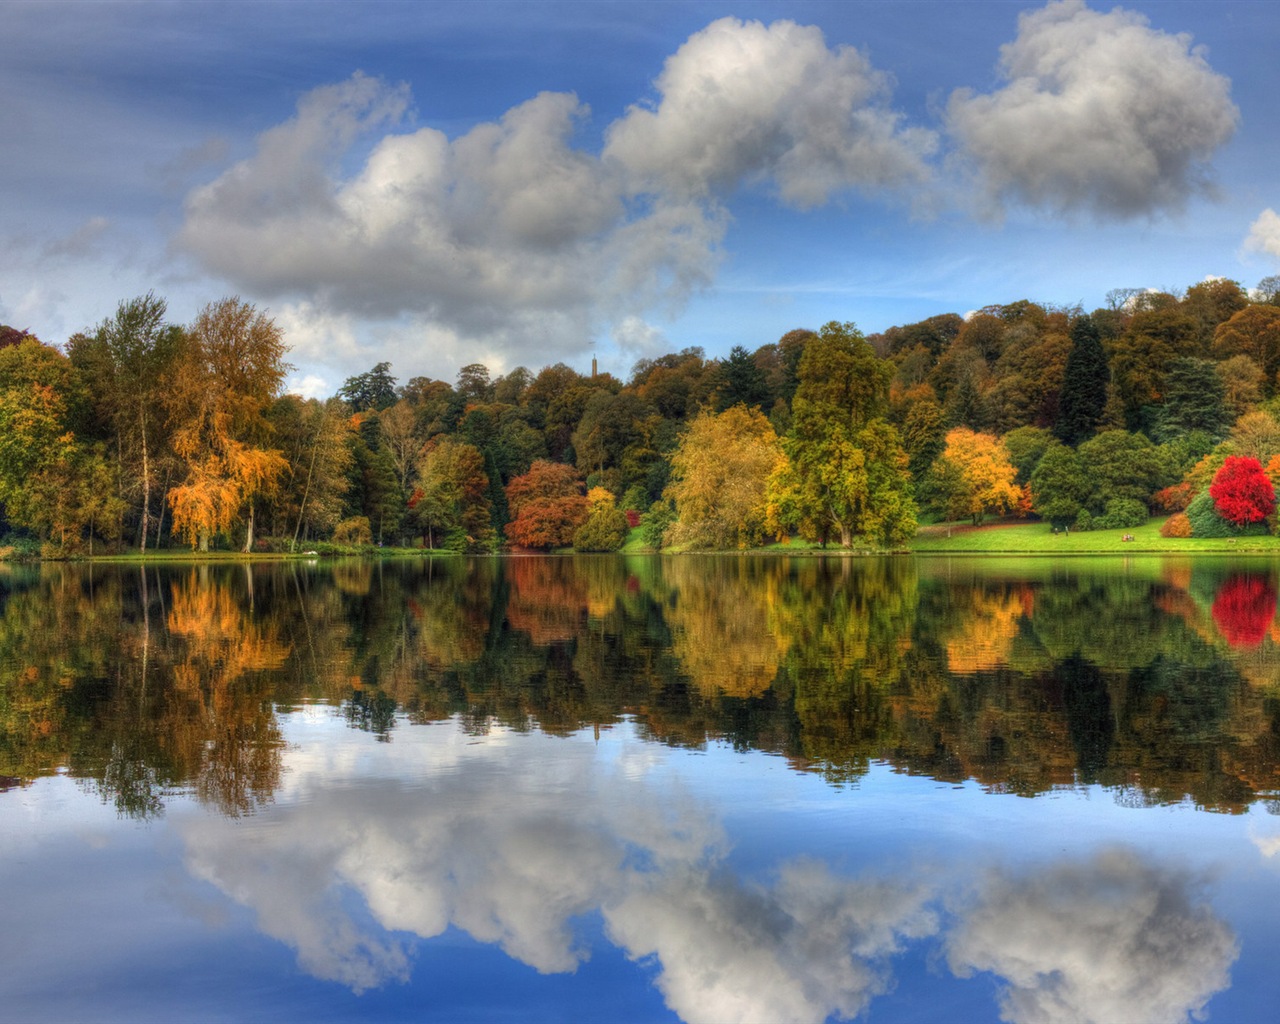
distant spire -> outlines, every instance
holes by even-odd
[[[591,377],[594,381],[597,375],[597,359],[594,355],[592,359],[591,373]]]

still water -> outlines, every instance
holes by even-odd
[[[815,1021],[1267,1021],[1280,995],[1280,653],[1276,566],[1267,561],[649,558],[593,557],[126,568],[0,568],[0,1018],[17,1021],[258,1020]]]

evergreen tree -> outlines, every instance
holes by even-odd
[[[749,409],[764,407],[771,395],[765,375],[749,352],[740,344],[731,349],[729,356],[720,369],[721,380],[717,404],[720,411],[725,411],[740,403]]]
[[[1106,355],[1101,343],[1099,332],[1091,317],[1081,315],[1071,329],[1072,348],[1068,356],[1059,403],[1059,416],[1054,429],[1055,435],[1066,444],[1075,446],[1092,435],[1102,420],[1107,400],[1107,386],[1111,378]]]
[[[1196,430],[1204,431],[1218,441],[1225,436],[1230,425],[1230,418],[1226,405],[1225,388],[1213,361],[1192,357],[1182,357],[1171,363],[1164,382],[1164,403],[1157,418],[1157,439],[1164,440],[1175,438]]]

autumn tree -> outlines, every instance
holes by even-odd
[[[1228,456],[1209,488],[1209,495],[1213,499],[1215,511],[1224,519],[1238,527],[1263,521],[1275,511],[1276,499],[1273,485],[1256,458],[1237,456]]]
[[[698,548],[738,548],[756,546],[764,539],[766,524],[766,485],[783,452],[771,425],[761,412],[740,403],[717,415],[706,409],[693,419],[671,458],[672,476],[664,494],[675,502],[678,520],[668,534],[668,542]]]
[[[528,472],[512,479],[505,490],[510,518],[504,531],[512,542],[523,547],[546,549],[569,546],[577,529],[585,522],[589,508],[578,473],[571,466],[538,459],[530,467]]]
[[[1022,494],[1014,482],[1017,473],[1002,442],[994,436],[959,427],[946,434],[946,445],[930,473],[930,482],[940,497],[947,518],[970,517],[976,526],[987,512],[1003,514],[1016,507]]]
[[[18,344],[0,348],[0,499],[7,517],[13,524],[49,537],[57,510],[49,505],[49,495],[66,489],[67,475],[83,456],[75,431],[76,409],[83,399],[72,363],[55,349],[29,337]]]
[[[121,479],[136,483],[142,493],[137,545],[145,553],[152,516],[152,493],[163,429],[162,398],[167,388],[170,368],[181,347],[181,328],[165,323],[166,301],[150,293],[119,304],[115,316],[102,322],[91,336],[77,335],[68,346],[71,359],[91,383],[94,402],[101,418],[110,424]]]
[[[484,457],[474,446],[443,436],[429,442],[419,460],[418,482],[409,504],[412,519],[422,532],[428,547],[435,547],[437,538],[442,537],[449,548],[478,552],[492,546],[494,534],[488,497],[489,481],[484,471]]]
[[[808,539],[824,542],[834,533],[844,547],[852,546],[854,535],[867,535],[884,544],[899,543],[914,533],[916,508],[909,492],[908,460],[896,432],[884,418],[893,365],[878,358],[854,324],[830,322],[806,342],[798,369],[799,383],[793,403],[793,427],[782,445],[787,458],[770,477],[769,520],[773,531],[795,529]]]
[[[629,526],[624,512],[616,507],[616,502],[612,493],[603,487],[595,487],[588,492],[587,499],[589,508],[586,520],[574,533],[573,542],[574,550],[582,552],[599,552],[604,553],[616,551],[624,545]]]
[[[1220,359],[1236,356],[1249,356],[1261,369],[1267,395],[1274,392],[1277,375],[1280,370],[1280,307],[1270,304],[1252,304],[1236,312],[1226,321],[1218,325],[1214,333],[1212,349],[1213,354]]]
[[[168,494],[175,530],[204,552],[212,536],[226,531],[247,507],[246,552],[251,548],[254,531],[254,498],[273,489],[287,465],[279,450],[269,446],[269,425],[265,413],[282,388],[287,367],[282,332],[272,319],[238,298],[227,298],[204,307],[187,330],[166,397],[175,452],[185,461],[186,478]]]

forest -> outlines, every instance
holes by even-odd
[[[0,549],[7,556],[65,557],[174,548],[276,552],[378,546],[481,553],[504,549],[610,551],[637,540],[650,549],[709,550],[752,548],[782,538],[874,550],[903,549],[922,522],[1037,516],[1056,529],[1124,528],[1164,515],[1166,537],[1221,536],[1276,530],[1275,492],[1280,480],[1280,276],[1251,288],[1217,277],[1175,292],[1118,288],[1094,311],[1024,301],[935,316],[866,336],[852,323],[835,321],[711,359],[697,347],[637,362],[627,380],[557,364],[498,375],[480,363],[462,366],[453,382],[412,375],[402,382],[382,361],[321,400],[286,393],[288,341],[267,313],[235,297],[210,303],[187,325],[169,322],[165,300],[152,293],[122,302],[112,316],[56,345],[10,325],[0,328]]]

